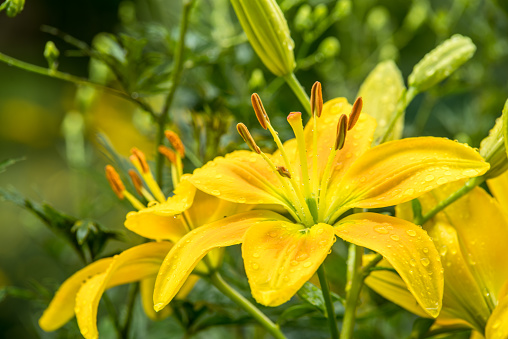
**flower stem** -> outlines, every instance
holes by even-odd
[[[310,115],[312,115],[310,104],[310,100],[307,94],[300,83],[296,77],[294,73],[292,73],[285,76],[284,75],[284,79],[289,86],[297,97],[303,106],[306,112]]]
[[[284,339],[286,338],[277,325],[276,325],[264,314],[255,306],[239,293],[235,290],[228,284],[224,280],[220,274],[216,271],[210,275],[211,282],[216,288],[242,308],[247,312],[254,318],[274,337],[278,339]]]
[[[349,279],[347,287],[348,288],[347,293],[342,329],[340,335],[340,339],[351,339],[353,336],[356,314],[356,310],[361,290],[363,286],[365,276],[364,271],[362,268],[363,253],[364,251],[363,247],[358,246],[351,244],[350,256],[348,262],[348,275]]]
[[[325,272],[323,263],[318,269],[317,272],[323,295],[327,312],[327,316],[330,329],[331,337],[333,339],[339,339],[339,334],[337,325],[336,320],[334,308]]]
[[[162,187],[163,181],[163,172],[164,156],[158,152],[158,147],[162,144],[164,137],[164,132],[166,123],[169,116],[169,111],[173,102],[174,96],[182,75],[183,65],[183,56],[185,48],[185,37],[189,24],[189,18],[194,0],[185,0],[183,4],[181,19],[179,29],[179,39],[176,47],[172,71],[170,78],[170,86],[169,91],[166,97],[165,103],[159,116],[158,117],[157,122],[158,126],[156,140],[156,179],[159,185]]]
[[[482,183],[485,179],[483,176],[481,177],[477,177],[469,179],[464,185],[464,186],[459,189],[453,193],[445,199],[441,201],[423,216],[419,218],[418,217],[414,219],[414,223],[418,225],[422,225],[433,217],[438,213],[451,204],[456,201],[463,196]]]

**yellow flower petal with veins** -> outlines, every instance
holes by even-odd
[[[393,141],[382,144],[369,150],[360,157],[343,177],[337,176],[333,178],[327,195],[327,199],[334,202],[334,206],[340,206],[342,212],[352,207],[373,208],[395,205],[410,200],[446,183],[483,174],[488,170],[489,166],[481,157],[468,146],[447,139],[431,137],[420,137]]]
[[[253,297],[260,303],[267,306],[277,306],[287,301],[309,280],[325,259],[335,240],[334,230],[332,226],[325,224],[318,224],[308,229],[300,225],[283,221],[268,221],[250,228],[245,235],[244,241],[242,245],[242,254]]]
[[[90,339],[98,338],[97,323],[97,311],[99,302],[105,289],[118,285],[145,279],[156,274],[164,257],[172,245],[167,242],[151,242],[131,248],[112,258],[113,259],[107,270],[99,274],[94,275],[82,284],[76,296],[75,312],[79,327],[82,334],[85,338]]]
[[[504,212],[508,215],[508,170],[501,175],[487,181],[490,190],[496,198],[496,199],[502,207]]]
[[[105,272],[112,262],[114,258],[104,258],[106,259],[101,259],[87,266],[74,274],[63,283],[58,290],[47,308],[39,320],[39,326],[45,331],[53,331],[59,328],[69,321],[74,316],[75,296],[84,281],[90,277],[100,273]]]
[[[203,257],[211,250],[216,248],[234,245],[242,242],[245,232],[252,226],[256,227],[264,222],[276,220],[288,222],[288,220],[276,213],[268,211],[251,211],[234,215],[203,226],[195,229],[182,238],[172,249],[167,255],[159,270],[159,274],[156,281],[154,293],[154,302],[156,311],[160,310],[171,301],[180,289],[188,276]]]
[[[443,274],[438,252],[427,233],[419,227],[409,222],[396,218],[374,213],[358,213],[345,218],[334,225],[336,229],[336,235],[347,241],[375,251],[382,255],[397,271],[424,310],[433,317],[437,317],[441,308],[441,302],[443,294]]]
[[[486,339],[504,339],[508,338],[508,298],[506,295],[500,302],[494,310],[487,324],[485,334],[486,332]]]

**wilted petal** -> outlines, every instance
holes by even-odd
[[[241,243],[245,233],[251,226],[258,227],[264,222],[277,220],[280,221],[289,221],[275,212],[259,210],[237,214],[197,228],[188,234],[179,241],[167,255],[160,269],[155,286],[154,297],[155,309],[160,310],[171,301],[180,289],[188,276],[204,256],[212,249]]]
[[[334,230],[332,226],[325,224],[318,224],[308,229],[301,225],[283,221],[267,221],[259,224],[249,229],[246,234],[242,246],[242,254],[253,297],[260,303],[267,306],[277,306],[289,300],[302,286],[305,282],[309,280],[323,262],[335,240]]]
[[[443,288],[443,272],[438,253],[432,241],[424,230],[413,224],[401,219],[374,213],[358,213],[340,220],[335,226],[337,236],[349,242],[368,248],[381,254],[397,271],[406,284],[413,295],[425,311],[433,317],[437,317],[442,306]]]
[[[393,141],[382,144],[367,151],[354,163],[342,178],[338,176],[333,179],[328,190],[327,198],[330,202],[335,201],[334,206],[341,206],[338,214],[352,207],[371,208],[390,206],[411,200],[443,184],[461,179],[478,176],[486,172],[489,166],[476,151],[466,145],[443,138],[427,137],[420,137]]]

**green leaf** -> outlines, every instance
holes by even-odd
[[[314,306],[307,304],[299,304],[301,305],[297,305],[291,306],[284,310],[284,312],[278,317],[277,322],[278,324],[282,324],[288,321],[294,320],[300,318],[309,314],[316,311],[316,309]]]
[[[7,168],[8,167],[20,161],[25,160],[25,158],[23,157],[21,158],[7,159],[0,162],[0,173],[4,172]]]
[[[324,314],[326,314],[326,308],[325,303],[321,289],[320,289],[311,283],[307,281],[302,288],[297,292],[298,296],[319,310]],[[344,304],[343,298],[332,292],[331,295],[333,301],[339,301]]]

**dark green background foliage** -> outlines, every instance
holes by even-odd
[[[38,328],[37,319],[60,283],[91,259],[111,255],[143,240],[123,229],[122,224],[129,205],[119,203],[111,192],[103,175],[103,166],[108,163],[96,141],[96,129],[87,117],[98,106],[83,93],[76,93],[75,85],[27,72],[0,62],[0,161],[24,157],[22,162],[0,164],[0,195],[16,203],[0,203],[0,286],[9,286],[0,290],[0,338],[73,338],[78,336],[77,325],[72,321],[57,333],[44,333]],[[508,6],[502,0],[399,0],[313,1],[285,0],[279,2],[288,21],[296,47],[297,76],[308,91],[315,80],[322,82],[325,100],[344,95],[352,102],[361,83],[379,61],[394,59],[406,80],[415,64],[436,45],[456,33],[470,37],[478,48],[474,57],[444,82],[416,98],[407,110],[405,136],[427,135],[444,136],[478,146],[501,111],[508,92]],[[105,0],[83,1],[27,0],[24,11],[13,19],[0,12],[0,52],[40,66],[47,66],[43,53],[46,41],[53,40],[60,51],[58,70],[128,91],[135,98],[150,98],[166,91],[176,44],[181,10],[181,1],[165,0],[121,1]],[[267,135],[258,125],[250,105],[250,94],[259,93],[271,118],[283,139],[290,137],[289,125],[283,122],[288,112],[304,110],[283,80],[272,75],[253,52],[227,0],[199,0],[194,7],[187,36],[183,75],[171,113],[171,126],[180,133],[194,157],[185,163],[188,172],[198,164],[238,147],[246,147],[233,129],[238,121],[245,122],[262,148],[273,148]],[[250,338],[263,336],[250,319],[205,282],[201,280],[188,302],[176,303],[176,316],[159,323],[148,322],[137,302],[131,338],[184,337],[186,327],[189,335],[205,338],[232,336]],[[357,338],[401,338],[409,336],[415,317],[369,291],[359,311]],[[282,308],[264,309],[291,338],[324,338],[328,336],[319,300],[303,301],[303,290],[282,315]],[[232,248],[224,269],[226,278],[245,294],[249,295],[238,248]],[[343,288],[345,244],[337,243],[329,271],[339,296]],[[154,129],[146,113],[135,112],[129,120],[149,142],[154,139]],[[114,332],[102,304],[99,313],[101,338],[114,338]],[[112,289],[109,295],[121,316],[128,287]],[[64,125],[64,119],[72,110],[84,116],[84,126]],[[90,63],[90,55],[110,66],[110,72]],[[84,144],[72,139],[76,131],[86,137]],[[221,324],[245,325],[217,327]],[[337,314],[342,312],[337,301]],[[468,337],[463,333],[454,337]]]

